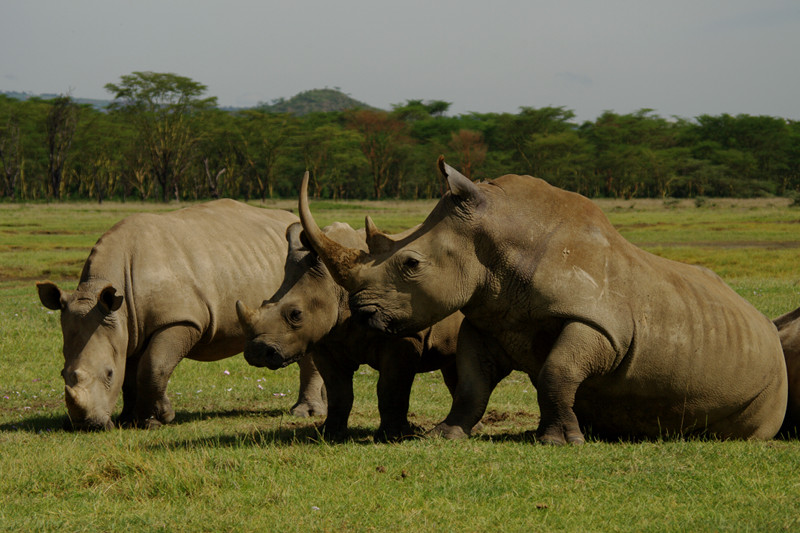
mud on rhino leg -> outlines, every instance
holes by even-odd
[[[300,369],[300,380],[298,397],[297,401],[290,410],[291,414],[298,417],[323,416],[327,414],[327,394],[323,379],[316,367],[310,354],[306,354],[297,362]]]
[[[380,355],[379,370],[379,377],[377,385],[378,406],[380,417],[380,425],[374,436],[376,442],[381,442],[397,440],[420,433],[419,428],[412,427],[408,420],[409,398],[415,375],[416,364],[421,348],[412,341],[397,339],[394,346],[386,348]]]
[[[539,441],[546,444],[583,444],[584,437],[573,409],[577,389],[586,378],[607,368],[613,363],[615,356],[614,350],[607,338],[591,326],[578,322],[569,322],[562,330],[540,370],[536,384],[541,417],[537,435]]]
[[[494,340],[482,334],[465,320],[462,324],[459,334],[456,358],[457,380],[451,409],[446,418],[431,431],[431,435],[454,439],[469,437],[473,428],[478,426],[487,406],[489,398],[497,384],[512,371],[510,362],[504,352]]]
[[[313,360],[324,381],[327,394],[327,416],[323,426],[323,434],[326,439],[336,441],[345,439],[347,435],[347,428],[349,416],[352,409],[354,399],[353,384],[353,377],[356,367],[338,359],[335,355],[326,350],[313,351]]]
[[[153,429],[172,421],[176,415],[166,394],[166,390],[169,379],[177,365],[200,339],[199,329],[186,325],[176,325],[161,329],[152,336],[139,362],[137,374],[137,397],[135,411],[135,422],[142,427]]]

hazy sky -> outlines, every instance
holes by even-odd
[[[1,0],[0,5],[0,90],[39,93],[70,93],[74,97],[111,98],[104,85],[134,71],[173,72],[205,84],[221,105],[249,106],[315,88],[334,87],[367,104],[386,109],[410,99],[451,101],[450,113],[485,112],[518,112],[520,107],[562,106],[575,112],[579,120],[593,120],[605,110],[626,113],[649,107],[662,116],[691,118],[701,114],[762,114],[800,120],[800,0],[604,0],[442,1],[432,0],[372,1],[235,0]]]

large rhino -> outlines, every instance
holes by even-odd
[[[347,294],[332,278],[316,253],[301,241],[302,226],[298,223],[288,227],[287,236],[289,247],[284,283],[274,296],[254,310],[242,301],[235,302],[240,322],[248,338],[244,353],[246,360],[255,366],[277,369],[299,360],[309,352],[324,380],[327,392],[328,414],[323,427],[325,436],[333,441],[346,437],[348,420],[353,404],[353,375],[360,365],[367,364],[379,371],[377,389],[380,425],[375,434],[375,440],[395,440],[415,433],[408,420],[409,396],[416,373],[441,369],[446,384],[452,393],[457,380],[455,364],[456,338],[463,315],[456,313],[425,329],[399,338],[367,328],[352,320],[347,303]],[[347,224],[336,223],[323,230],[328,237],[343,245],[366,250],[364,231],[357,232]]]
[[[66,405],[73,428],[98,429],[113,427],[111,416],[121,389],[124,398],[119,423],[155,427],[173,420],[175,413],[166,394],[167,383],[176,365],[184,358],[213,362],[243,351],[245,340],[233,306],[237,298],[253,302],[256,296],[280,287],[287,250],[284,234],[287,227],[299,219],[288,211],[259,209],[226,198],[164,214],[134,214],[117,223],[97,241],[84,265],[76,291],[63,291],[51,282],[37,283],[39,298],[46,308],[61,311]],[[324,409],[320,388],[323,382],[308,359],[301,370],[301,403],[295,407],[299,414],[308,409]]]
[[[378,330],[397,333],[421,329],[460,309],[466,315],[458,338],[458,384],[451,412],[434,432],[452,439],[465,436],[482,415],[495,384],[513,368],[527,372],[537,388],[541,420],[536,434],[541,443],[583,443],[585,428],[602,438],[652,438],[701,434],[721,438],[771,438],[778,431],[786,409],[787,381],[783,355],[775,326],[710,271],[652,255],[632,245],[617,232],[599,208],[583,196],[559,189],[531,176],[507,175],[477,185],[439,159],[439,167],[450,188],[417,231],[397,240],[379,232],[367,216],[368,253],[340,245],[322,234],[309,211],[305,179],[300,198],[301,219],[309,240],[334,276],[349,291],[349,304],[355,316]]]
[[[800,437],[800,308],[796,309],[777,318],[773,321],[777,328],[784,354],[786,364],[788,380],[788,403],[784,422],[781,428],[781,433],[787,436]]]

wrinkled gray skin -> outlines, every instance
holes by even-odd
[[[65,292],[49,281],[36,284],[41,302],[49,309],[60,310],[63,339],[65,397],[71,425],[79,429],[106,429],[114,426],[111,417],[121,389],[124,405],[118,422],[154,428],[174,420],[174,411],[166,394],[167,383],[176,365],[184,358],[210,362],[235,355],[244,349],[245,340],[233,306],[237,298],[249,301],[280,286],[287,249],[284,232],[298,218],[287,211],[258,209],[226,198],[164,214],[135,214],[124,219],[99,238],[85,263],[76,291]],[[321,401],[321,379],[309,360],[302,371],[301,399],[307,403],[296,406],[299,415],[305,410],[322,410],[307,399]]]
[[[367,364],[379,371],[377,389],[380,425],[375,435],[376,441],[395,440],[415,434],[415,429],[408,421],[409,398],[414,378],[417,373],[441,369],[446,384],[452,393],[457,381],[455,364],[456,338],[463,317],[459,312],[419,332],[402,337],[391,336],[360,325],[351,319],[345,290],[336,284],[315,252],[301,241],[302,228],[299,223],[289,227],[287,234],[289,249],[284,284],[273,297],[254,310],[240,300],[235,304],[240,322],[248,337],[244,355],[251,365],[275,369],[281,368],[310,354],[323,378],[327,390],[328,415],[323,426],[325,438],[338,441],[346,437],[348,420],[353,404],[353,375],[360,365]],[[364,231],[357,232],[346,224],[336,223],[325,228],[325,234],[343,245],[366,250]]]
[[[349,290],[351,310],[360,320],[381,331],[400,333],[423,328],[459,309],[466,315],[459,335],[457,361],[459,380],[451,412],[434,432],[449,438],[465,437],[482,415],[496,383],[514,368],[528,373],[537,389],[541,418],[537,433],[539,441],[555,444],[583,442],[585,427],[601,438],[654,438],[702,434],[719,438],[764,439],[773,437],[781,425],[787,403],[787,382],[783,354],[775,326],[709,270],[667,260],[643,251],[625,240],[591,201],[528,176],[506,175],[486,183],[473,183],[440,160],[440,168],[450,188],[418,230],[398,240],[381,233],[367,220],[368,253],[338,246],[320,233],[308,208],[306,187],[301,192],[301,218],[307,236],[337,281]]]
[[[773,321],[777,328],[784,354],[787,369],[788,383],[788,403],[784,422],[781,428],[781,433],[795,438],[800,437],[800,307],[777,318]]]

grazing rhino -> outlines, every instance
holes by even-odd
[[[536,437],[543,443],[583,443],[583,427],[604,438],[646,438],[700,434],[723,438],[772,438],[781,426],[787,399],[786,369],[775,326],[710,271],[652,255],[631,244],[616,231],[599,208],[583,196],[559,189],[531,176],[508,175],[477,185],[439,159],[439,167],[450,188],[419,228],[398,240],[379,232],[367,216],[366,224],[369,253],[343,246],[322,234],[309,211],[306,180],[301,188],[300,215],[307,237],[336,280],[348,290],[351,312],[377,330],[401,334],[423,328],[460,309],[465,316],[458,340],[458,384],[450,413],[433,431],[450,439],[466,436],[482,415],[496,383],[514,368],[528,373],[536,387],[541,417]]]
[[[360,365],[367,364],[379,371],[377,389],[380,425],[374,436],[378,441],[399,439],[414,434],[414,429],[408,421],[409,398],[414,378],[417,373],[441,369],[446,384],[452,393],[457,379],[455,365],[456,338],[463,315],[456,313],[429,327],[399,338],[367,328],[352,320],[347,303],[347,292],[336,284],[315,252],[301,241],[302,226],[298,223],[289,226],[286,236],[289,247],[284,283],[274,296],[256,309],[251,309],[242,300],[235,303],[241,325],[248,338],[244,353],[245,358],[251,365],[278,369],[311,354],[327,389],[328,415],[323,426],[325,437],[339,441],[346,436],[348,419],[353,405],[353,375]],[[323,230],[328,237],[343,245],[366,250],[364,231],[357,232],[347,224],[336,223]]]
[[[37,283],[39,298],[45,307],[61,311],[66,405],[73,428],[100,429],[113,427],[111,416],[121,389],[124,403],[118,422],[153,427],[172,421],[175,413],[166,394],[167,383],[176,365],[184,358],[211,362],[242,352],[245,342],[233,305],[238,297],[250,301],[265,291],[274,291],[281,284],[287,249],[284,234],[287,227],[299,219],[288,211],[259,209],[226,198],[164,214],[134,214],[117,223],[97,241],[84,265],[76,291],[69,293],[50,282]],[[301,399],[308,403],[295,406],[297,410],[320,409],[322,380],[308,360],[301,372]]]
[[[796,437],[800,436],[800,307],[777,318],[773,321],[778,330],[785,359],[788,379],[788,403],[783,424],[781,428],[781,433],[788,436]]]

